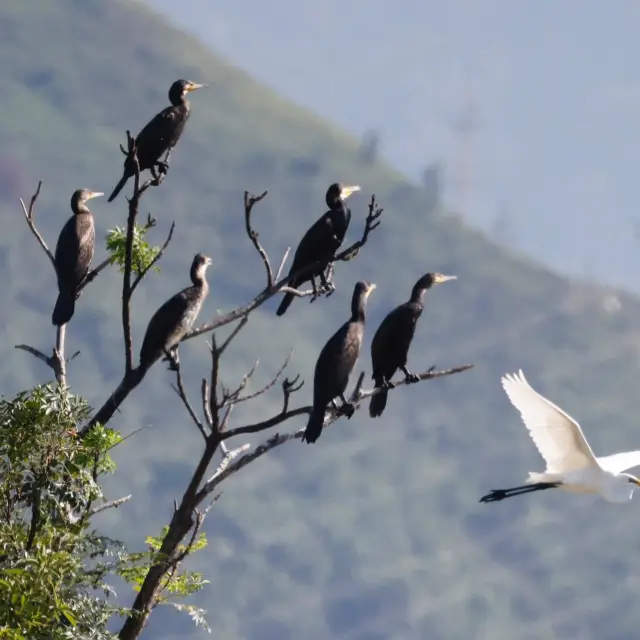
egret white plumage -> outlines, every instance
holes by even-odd
[[[492,502],[516,495],[552,488],[558,488],[574,492],[600,495],[609,502],[622,503],[631,500],[634,489],[640,485],[640,480],[624,471],[640,465],[640,451],[623,452],[603,457],[596,457],[584,436],[578,423],[561,409],[534,390],[520,369],[517,374],[507,374],[501,378],[502,385],[509,399],[518,411],[534,443],[546,464],[546,470],[542,473],[529,473],[529,477],[524,485],[507,489],[497,489],[482,497],[480,502]]]

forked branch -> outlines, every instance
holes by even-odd
[[[288,287],[289,283],[310,270],[327,269],[335,262],[352,260],[367,242],[371,233],[379,226],[383,209],[378,207],[373,194],[369,206],[369,211],[365,221],[365,227],[361,238],[345,249],[334,256],[320,260],[280,279],[267,286],[247,304],[217,318],[212,322],[203,324],[189,331],[182,340],[188,340],[226,325],[247,316],[271,298],[285,290],[301,297],[317,294],[314,290],[301,291]],[[268,255],[258,241],[257,234],[248,222],[247,231],[252,242],[260,254],[267,272],[267,279],[273,281],[273,273]],[[245,202],[251,203],[251,207],[265,197],[267,193],[266,191],[259,196],[250,196],[249,192],[245,192]],[[278,271],[282,271],[284,264],[283,260]]]

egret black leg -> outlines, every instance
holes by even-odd
[[[555,482],[540,482],[542,483],[529,484],[511,488],[493,490],[478,500],[481,502],[493,502],[502,500],[506,498],[542,490],[560,487],[559,486],[563,483]]]

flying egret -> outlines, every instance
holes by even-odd
[[[623,472],[640,464],[640,451],[625,452],[596,458],[583,434],[579,424],[561,409],[538,393],[530,385],[520,369],[517,374],[507,374],[501,378],[502,385],[511,402],[520,413],[523,421],[536,447],[546,463],[546,470],[542,473],[529,473],[529,477],[524,485],[507,489],[497,489],[482,497],[479,502],[494,502],[513,496],[551,488],[558,488],[578,493],[599,494],[612,503],[623,503],[631,500],[634,489],[640,485],[640,479]]]

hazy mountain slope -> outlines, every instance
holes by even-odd
[[[137,344],[154,308],[188,282],[188,265],[197,250],[212,254],[211,293],[202,317],[246,300],[264,283],[260,262],[243,233],[242,190],[271,192],[254,216],[263,241],[277,255],[296,240],[322,210],[325,187],[336,179],[361,183],[364,194],[353,197],[353,238],[359,235],[369,193],[375,192],[386,211],[383,225],[354,263],[337,267],[337,294],[312,306],[298,300],[284,318],[275,318],[275,301],[255,316],[227,360],[223,378],[231,384],[260,355],[262,383],[274,372],[292,345],[296,351],[290,368],[308,380],[299,401],[310,399],[313,364],[321,344],[346,317],[353,283],[363,276],[379,284],[370,301],[367,338],[390,307],[406,299],[415,280],[426,270],[453,272],[461,279],[430,294],[410,362],[417,369],[475,361],[475,371],[392,393],[384,420],[368,421],[364,413],[328,431],[315,446],[288,445],[235,477],[208,520],[211,547],[196,560],[213,583],[200,597],[217,638],[346,638],[632,638],[637,627],[635,503],[622,508],[575,496],[542,495],[490,506],[477,504],[478,497],[492,487],[517,483],[541,463],[499,386],[499,375],[522,366],[534,385],[581,420],[596,451],[608,452],[640,445],[635,416],[640,300],[618,292],[619,312],[606,305],[611,291],[570,282],[492,244],[451,217],[427,210],[428,196],[382,165],[367,166],[357,156],[357,142],[309,113],[293,107],[134,3],[60,0],[9,1],[0,7],[0,67],[8,84],[0,127],[0,204],[4,224],[0,252],[4,298],[0,318],[4,325],[2,388],[5,395],[49,376],[40,364],[12,346],[25,341],[48,351],[54,337],[49,318],[55,295],[53,275],[20,215],[16,197],[28,196],[40,177],[45,181],[37,220],[51,245],[69,212],[69,196],[79,185],[109,191],[120,176],[122,157],[117,147],[128,126],[135,131],[166,103],[166,89],[179,75],[211,82],[212,88],[193,95],[193,115],[163,187],[150,193],[144,204],[160,221],[154,236],[160,244],[173,218],[178,226],[161,273],[146,280],[135,303]],[[114,424],[126,432],[151,424],[116,453],[120,468],[110,494],[134,493],[131,505],[103,517],[109,531],[138,546],[166,520],[200,447],[200,437],[169,390],[171,375],[158,366],[123,407]],[[70,383],[98,406],[117,381],[122,364],[117,273],[106,274],[85,292],[70,327],[69,349],[83,352],[71,366]],[[155,638],[202,637],[179,614],[158,611],[147,632]],[[194,395],[209,360],[202,340],[185,344],[181,354]],[[123,196],[114,203],[94,202],[99,233],[125,221]],[[237,423],[279,410],[278,393],[237,411]],[[367,354],[359,364],[370,372]]]

